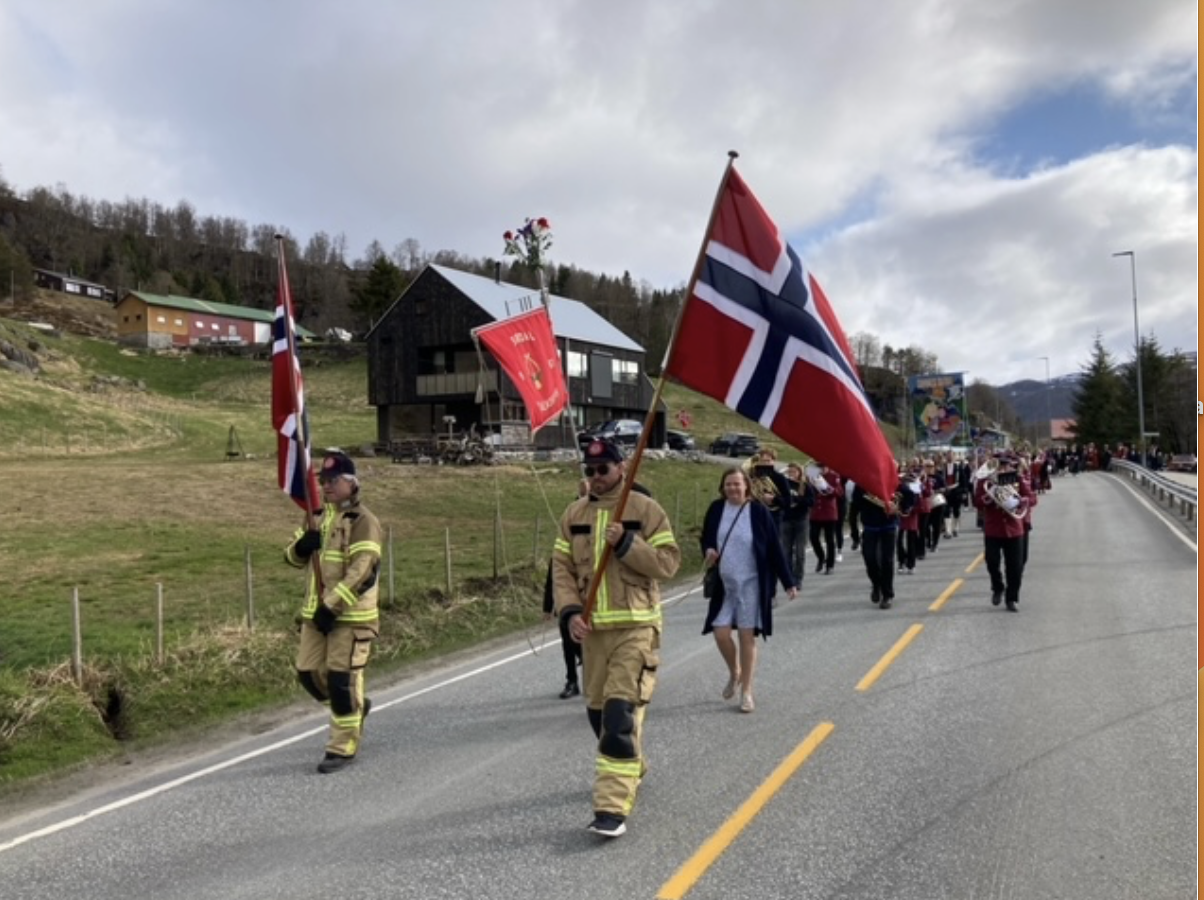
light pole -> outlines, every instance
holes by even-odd
[[[1112,253],[1113,258],[1126,256],[1130,258],[1135,342],[1135,358],[1138,414],[1139,434],[1139,459],[1142,466],[1146,465],[1144,410],[1140,336],[1138,321],[1138,309],[1135,258],[1135,252],[1131,250]]]
[[[1048,356],[1038,357],[1045,361],[1045,389],[1048,435],[1051,444],[1053,437],[1053,430],[1051,409],[1050,388],[1050,359]]]

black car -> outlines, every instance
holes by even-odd
[[[686,432],[672,429],[666,430],[666,445],[671,450],[681,452],[688,452],[696,449],[696,445],[693,436]]]
[[[758,440],[755,435],[744,433],[724,433],[710,444],[709,450],[710,454],[731,457],[751,456],[759,451],[760,447]]]
[[[583,452],[591,441],[599,438],[608,439],[619,445],[634,447],[639,440],[642,430],[643,423],[637,420],[627,419],[617,419],[590,426],[578,433],[577,438],[579,447]]]

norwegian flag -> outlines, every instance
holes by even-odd
[[[688,296],[666,365],[666,373],[685,385],[714,398],[882,498],[892,497],[897,483],[897,466],[867,399],[846,338],[826,296],[734,168],[729,168],[706,240],[699,273]]]
[[[295,326],[291,296],[287,275],[283,245],[278,247],[279,269],[278,298],[273,321],[272,370],[272,425],[278,436],[277,460],[278,466],[278,485],[306,512],[320,507],[320,494],[311,465],[308,424],[305,409],[302,374],[295,346]]]

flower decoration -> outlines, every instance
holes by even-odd
[[[541,217],[535,219],[527,218],[524,225],[516,231],[507,231],[502,235],[505,242],[504,255],[516,257],[531,268],[537,270],[542,270],[546,262],[545,257],[546,252],[552,245],[552,236],[550,224],[547,218]]]

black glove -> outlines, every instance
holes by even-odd
[[[301,537],[297,539],[294,545],[294,552],[295,556],[301,559],[307,559],[321,548],[321,532],[315,529],[310,529],[305,531]]]
[[[314,625],[319,631],[325,635],[329,635],[334,628],[337,618],[336,613],[323,603],[319,601],[319,603],[312,620]]]

